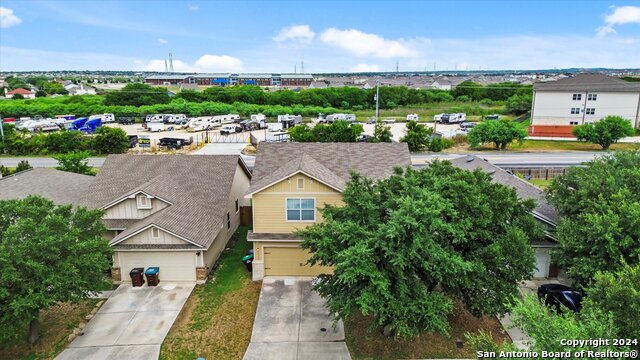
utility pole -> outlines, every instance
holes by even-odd
[[[376,123],[380,122],[379,121],[379,88],[380,80],[376,80],[376,98],[375,96],[376,104]]]

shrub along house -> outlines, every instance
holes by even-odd
[[[534,275],[535,278],[546,278],[558,276],[558,268],[551,261],[550,250],[558,245],[554,235],[556,224],[559,219],[559,215],[556,209],[546,202],[544,194],[542,190],[528,182],[478,157],[471,155],[458,158],[450,161],[453,165],[459,168],[471,171],[476,169],[480,169],[491,176],[494,182],[507,186],[513,187],[516,191],[519,197],[523,199],[532,199],[536,201],[537,205],[531,212],[534,217],[539,221],[545,230],[545,240],[532,242],[531,246],[534,248],[536,259],[536,269]]]
[[[310,254],[300,246],[302,239],[295,235],[296,230],[322,221],[322,215],[318,210],[326,204],[338,205],[342,203],[342,194],[350,177],[350,172],[354,171],[374,180],[382,179],[392,175],[394,167],[406,167],[411,165],[410,155],[406,144],[371,143],[261,143],[258,150],[252,181],[246,197],[251,199],[253,215],[253,231],[249,233],[248,240],[253,243],[254,254],[253,269],[253,280],[259,280],[266,276],[314,276],[332,270],[325,267],[306,265]]]
[[[114,250],[112,274],[115,282],[129,280],[129,270],[138,267],[160,267],[160,281],[203,282],[240,223],[240,209],[247,201],[243,196],[249,187],[250,173],[241,158],[236,155],[163,155],[151,156],[109,155],[82,201],[82,205],[105,210],[103,220],[108,230],[105,236]]]

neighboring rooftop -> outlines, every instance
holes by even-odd
[[[519,197],[523,199],[532,199],[536,201],[537,205],[533,211],[533,215],[546,222],[555,225],[559,219],[559,215],[555,208],[547,203],[543,190],[489,162],[473,155],[466,155],[449,161],[456,167],[471,171],[476,169],[480,169],[486,173],[490,174],[494,182],[513,187],[516,191]]]
[[[290,142],[286,143],[261,143],[258,149],[251,185],[248,193],[252,194],[280,180],[298,172],[302,172],[340,191],[344,189],[350,178],[350,172],[354,171],[374,180],[378,180],[391,176],[395,167],[407,167],[411,165],[411,160],[407,145],[403,143],[303,143]]]
[[[22,199],[29,195],[39,195],[48,199],[59,205],[63,205],[67,204],[78,205],[81,197],[88,189],[95,177],[68,172],[49,168],[34,168],[0,179],[0,200],[17,199]]]
[[[572,77],[568,77],[558,80],[534,84],[534,90],[539,91],[583,91],[620,92],[640,92],[640,83],[636,82],[628,82],[618,78],[602,74],[580,74]]]
[[[238,163],[250,177],[250,174],[238,155],[109,155],[81,203],[92,208],[101,208],[140,192],[159,198],[172,204],[145,218],[133,222],[127,219],[110,219],[105,221],[106,226],[127,229],[112,239],[111,245],[144,228],[154,225],[185,238],[204,248],[208,248],[224,224],[224,219],[234,177]]]
[[[21,88],[18,88],[7,92],[7,95],[12,95],[17,94],[26,95],[35,94],[32,91]]]

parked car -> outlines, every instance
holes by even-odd
[[[243,127],[238,125],[226,125],[221,128],[220,133],[222,135],[228,135],[234,133],[239,133],[243,131]]]
[[[129,125],[135,123],[135,118],[131,117],[118,117],[117,120],[118,123],[124,125]]]
[[[537,295],[539,299],[543,301],[547,306],[555,308],[557,312],[562,311],[562,306],[563,306],[574,312],[579,312],[582,306],[583,294],[581,291],[571,287],[559,284],[543,284],[538,289]]]
[[[476,125],[476,123],[474,122],[462,122],[464,123],[460,123],[460,125],[459,125],[462,130],[467,131],[475,127]]]
[[[364,134],[363,134],[359,136],[357,140],[359,142],[370,142],[373,137],[372,135]]]
[[[366,123],[369,124],[376,124],[376,122],[377,122],[375,118],[372,118],[368,119]]]

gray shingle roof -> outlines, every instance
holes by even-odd
[[[559,80],[534,84],[534,90],[539,91],[585,91],[594,92],[598,91],[605,92],[640,92],[640,83],[628,82],[621,79],[601,74],[580,74],[575,76],[564,78]]]
[[[171,205],[151,215],[132,224],[124,231],[112,239],[113,244],[143,228],[152,224],[183,237],[207,249],[224,225],[224,218],[235,172],[239,162],[244,167],[238,155],[109,155],[81,202],[89,207],[102,208],[117,200],[140,191],[168,201]]]
[[[35,168],[23,172],[0,179],[0,199],[22,199],[29,195],[39,195],[49,199],[58,205],[67,204],[78,205],[81,197],[87,190],[95,177],[57,170],[49,168]]]
[[[261,143],[258,149],[249,195],[295,173],[302,171],[322,182],[341,191],[345,188],[346,183],[350,178],[350,171],[354,171],[374,180],[382,179],[392,175],[394,167],[407,167],[411,165],[411,160],[407,145],[403,143],[300,143],[291,142],[287,143]]]
[[[459,168],[471,171],[479,169],[491,175],[494,182],[513,187],[516,191],[519,197],[523,199],[534,199],[537,203],[537,207],[533,210],[534,215],[554,224],[558,222],[559,218],[559,214],[555,208],[546,202],[544,194],[542,190],[528,182],[509,173],[499,167],[488,162],[478,157],[470,155],[450,160],[453,165]]]

